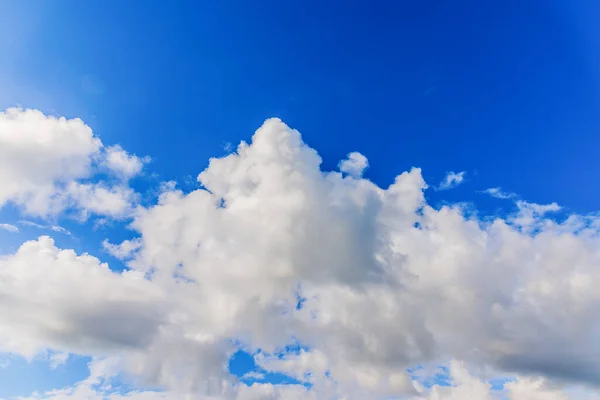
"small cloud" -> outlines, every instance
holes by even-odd
[[[141,172],[144,165],[150,162],[151,158],[147,156],[143,157],[139,157],[135,155],[130,154],[117,145],[106,148],[105,160],[105,164],[108,169],[115,174],[126,180],[133,178]]]
[[[44,229],[45,227],[45,226],[31,221],[25,220],[21,220],[17,222],[20,225],[36,228],[40,229]]]
[[[437,188],[437,190],[446,190],[454,188],[461,184],[464,180],[464,177],[466,173],[465,171],[460,172],[456,173],[451,170],[440,183]]]
[[[161,193],[170,192],[175,191],[177,186],[177,182],[172,180],[170,181],[161,182],[159,186],[159,189]]]
[[[232,143],[230,142],[224,142],[223,144],[223,148],[225,152],[229,153],[233,151],[234,147]]]
[[[21,220],[17,222],[20,225],[38,229],[46,230],[50,230],[54,232],[63,233],[63,234],[71,236],[71,232],[64,228],[60,226],[56,225],[44,225],[36,223],[32,221],[25,220]]]
[[[97,230],[102,229],[108,226],[112,225],[112,222],[107,219],[103,218],[97,218],[94,222],[93,226],[93,230]]]
[[[57,368],[57,367],[66,363],[69,357],[69,353],[63,352],[55,352],[57,353],[53,353],[48,357],[50,364],[50,368],[53,370]]]
[[[562,208],[557,203],[543,204],[532,203],[520,200],[515,202],[518,208],[518,212],[513,216],[509,218],[510,222],[519,227],[526,232],[532,232],[544,224],[543,218],[545,218],[546,214],[559,212]]]
[[[142,247],[142,242],[140,238],[135,238],[131,240],[125,240],[120,244],[114,244],[109,242],[105,239],[102,243],[104,250],[116,258],[123,260],[129,259]]]
[[[255,371],[250,371],[242,376],[243,380],[244,379],[261,380],[265,378],[265,377],[264,373],[262,373]]]
[[[12,233],[16,233],[20,231],[19,230],[17,226],[10,224],[9,224],[4,223],[0,224],[0,229],[5,230]]]
[[[520,211],[531,213],[538,216],[542,216],[547,213],[552,212],[557,212],[561,210],[561,207],[557,203],[543,204],[532,203],[524,201],[517,201],[516,204]]]
[[[50,230],[54,231],[55,232],[63,233],[63,234],[71,236],[71,232],[64,228],[60,226],[56,225],[52,225],[51,227],[50,225]]]
[[[365,170],[369,165],[368,160],[365,156],[358,152],[352,152],[347,155],[347,159],[340,161],[339,166],[340,171],[346,173],[351,176],[355,178],[360,178]]]
[[[489,188],[483,191],[483,193],[485,193],[495,198],[502,199],[511,199],[517,197],[516,193],[503,192],[500,187],[497,187],[493,188]]]

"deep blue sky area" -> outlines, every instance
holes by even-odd
[[[301,131],[308,144],[320,151],[326,168],[333,168],[348,151],[360,151],[370,159],[369,178],[386,186],[394,176],[412,166],[423,167],[425,178],[435,185],[448,170],[467,171],[467,184],[449,196],[468,201],[475,191],[498,185],[540,204],[554,201],[578,212],[597,210],[600,132],[600,2],[590,0],[414,1],[391,2],[265,1],[172,2],[62,1],[3,3],[3,34],[14,52],[0,63],[4,71],[0,107],[19,104],[62,115],[83,117],[107,143],[119,143],[131,152],[154,157],[150,169],[165,179],[183,180],[188,174],[194,177],[206,166],[209,157],[222,155],[224,143],[247,140],[265,118],[276,116]]]

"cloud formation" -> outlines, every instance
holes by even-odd
[[[368,161],[366,157],[360,153],[356,152],[352,152],[348,154],[348,158],[344,160],[340,161],[339,166],[340,171],[346,173],[351,176],[357,178],[361,177],[365,169],[368,168]]]
[[[105,166],[109,174],[128,179],[139,173],[145,160],[127,153],[118,147],[105,148],[100,139],[93,134],[92,129],[79,119],[70,119],[46,115],[37,110],[14,108],[10,108],[0,114],[0,198],[0,207],[10,202],[22,209],[28,215],[43,217],[55,216],[67,210],[74,210],[81,218],[85,218],[91,213],[119,218],[127,215],[136,199],[136,194],[124,182],[107,182],[93,179],[101,166]]]
[[[121,260],[125,260],[130,258],[142,245],[140,238],[130,240],[126,240],[119,244],[110,243],[107,239],[102,242],[103,249],[112,256]]]
[[[0,229],[13,233],[15,233],[19,232],[19,230],[17,226],[10,224],[4,223],[0,223]]]
[[[593,386],[600,380],[599,335],[600,296],[594,284],[600,279],[600,218],[573,214],[561,223],[547,218],[558,206],[519,202],[517,213],[506,218],[480,220],[457,205],[434,208],[427,204],[423,191],[427,186],[418,167],[402,173],[385,189],[361,177],[358,169],[339,168],[346,173],[321,171],[319,154],[303,142],[300,134],[277,119],[269,119],[255,133],[250,144],[241,143],[234,154],[212,159],[207,169],[197,176],[203,188],[187,193],[165,184],[157,203],[137,212],[131,225],[137,237],[118,246],[105,242],[105,249],[120,258],[129,259],[127,272],[116,273],[95,257],[58,248],[47,236],[23,244],[19,250],[0,259],[0,349],[29,357],[49,350],[91,355],[98,360],[110,360],[111,370],[128,376],[140,385],[160,385],[168,392],[137,392],[130,395],[113,394],[108,398],[263,399],[500,399],[486,381],[485,375],[512,376],[517,381],[505,385],[505,394],[512,400],[584,398],[571,395],[576,384]],[[300,381],[301,385],[242,384],[226,370],[229,356],[240,347],[255,355],[257,364],[266,371],[283,373]],[[407,370],[418,365],[441,365],[449,361],[454,386],[425,389]],[[95,398],[98,380],[40,398]],[[284,348],[301,344],[302,351],[290,352]]]
[[[140,158],[134,155],[132,155],[123,150],[120,146],[116,145],[106,148],[105,154],[105,164],[108,169],[124,179],[129,179],[137,175],[142,171],[144,164],[150,162],[150,158],[148,157]]]
[[[483,193],[489,194],[490,196],[501,199],[507,199],[516,198],[517,196],[516,194],[512,193],[504,192],[500,187],[497,187],[493,188],[489,188],[483,191]]]
[[[135,390],[124,392],[112,389],[111,382],[116,372],[113,358],[93,361],[89,364],[90,377],[70,387],[19,398],[21,400],[155,400],[171,399],[176,400],[235,398],[237,400],[306,400],[325,398],[348,399],[357,397],[318,397],[323,394],[305,386],[296,384],[282,384],[256,383],[250,386],[239,386],[227,397],[223,396],[185,395],[175,392]],[[541,378],[515,378],[505,381],[501,388],[494,388],[490,382],[481,380],[470,372],[464,363],[453,360],[446,369],[440,369],[448,382],[444,384],[436,384],[425,386],[422,382],[440,375],[421,376],[412,382],[419,394],[402,398],[406,400],[463,400],[467,399],[482,400],[598,400],[599,395],[590,391],[566,391]]]
[[[437,187],[438,190],[446,190],[454,188],[461,184],[464,180],[464,177],[466,173],[465,171],[460,172],[456,173],[451,171],[447,173],[447,174]]]

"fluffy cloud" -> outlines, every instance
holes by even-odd
[[[354,173],[325,172],[317,152],[303,143],[300,134],[274,118],[257,130],[250,144],[242,143],[234,154],[211,160],[208,168],[197,177],[203,188],[186,194],[166,184],[156,205],[138,211],[131,226],[140,237],[119,246],[105,242],[106,249],[121,258],[130,258],[128,272],[116,274],[94,257],[58,249],[48,236],[26,243],[15,253],[0,260],[0,349],[28,356],[50,350],[113,358],[115,367],[141,384],[160,385],[173,393],[171,397],[242,399],[376,399],[403,398],[456,399],[461,398],[494,399],[496,394],[485,381],[467,371],[465,365],[491,370],[499,376],[520,376],[506,388],[510,400],[573,398],[570,385],[597,383],[600,375],[599,347],[600,297],[594,283],[600,279],[600,221],[597,217],[572,215],[560,223],[547,218],[558,206],[519,202],[517,213],[504,219],[480,220],[463,212],[460,206],[430,207],[422,192],[427,186],[418,168],[401,173],[389,187],[382,188]],[[227,372],[227,360],[238,345],[255,354],[257,363],[266,371],[286,373],[305,385],[241,385]],[[414,382],[406,369],[419,365],[434,365],[449,359],[463,360],[450,368],[456,387],[425,389]],[[298,352],[284,352],[286,346],[299,344],[305,349]]]
[[[363,172],[368,166],[368,161],[366,157],[360,153],[356,152],[352,152],[348,154],[348,158],[344,160],[340,161],[339,166],[340,171],[344,172],[355,178],[362,176]]]
[[[36,110],[26,110],[18,108],[10,108],[0,114],[0,198],[0,207],[10,202],[20,207],[29,215],[45,217],[56,215],[67,209],[75,209],[82,216],[93,213],[116,217],[124,216],[129,212],[135,199],[133,192],[122,182],[110,184],[98,182],[92,179],[101,166],[105,166],[109,172],[115,176],[128,179],[139,173],[145,160],[129,154],[118,147],[105,148],[100,139],[94,135],[90,127],[79,119],[70,119],[53,117]]]
[[[144,164],[150,161],[149,157],[140,158],[134,155],[129,154],[119,146],[115,145],[107,148],[105,154],[105,164],[107,168],[125,179],[129,179],[139,174],[143,168]]]
[[[466,399],[489,400],[568,400],[576,397],[570,397],[564,390],[554,387],[542,378],[529,378],[525,377],[513,379],[504,384],[502,389],[494,390],[491,384],[473,376],[463,363],[454,361],[449,365],[449,385],[434,385],[428,390],[417,384],[420,393],[419,397],[414,397],[413,400],[461,400]],[[581,393],[577,399],[590,399],[599,398],[593,393],[588,391],[587,393]]]
[[[134,272],[114,273],[96,258],[88,255],[77,255],[73,250],[61,250],[55,247],[52,239],[43,235],[37,240],[24,243],[16,253],[0,259],[0,298],[0,312],[3,316],[0,326],[0,351],[15,353],[30,358],[39,353],[50,349],[65,352],[105,355],[107,350],[128,348],[135,349],[147,345],[158,326],[164,302],[160,300],[163,295],[160,289]]]
[[[349,397],[334,395],[323,398],[323,393],[308,387],[296,384],[284,384],[256,383],[250,386],[242,385],[232,387],[227,395],[192,395],[169,391],[130,390],[113,389],[112,380],[116,373],[116,365],[113,359],[100,359],[90,362],[90,374],[88,378],[72,386],[26,397],[22,397],[17,400],[161,400],[165,399],[184,400],[221,400],[230,398],[240,400],[313,400],[325,398],[341,400],[359,398],[355,396]],[[441,373],[447,381],[443,384],[423,385],[421,381],[439,378],[440,374],[419,377],[412,382],[419,394],[409,397],[403,396],[402,400],[462,400],[466,399],[483,400],[600,400],[600,393],[588,389],[568,390],[562,389],[542,378],[515,377],[504,382],[502,387],[494,389],[491,383],[472,374],[464,363],[453,360]]]
[[[464,180],[464,177],[466,173],[465,171],[459,172],[457,173],[450,171],[440,183],[437,188],[439,190],[446,190],[454,188],[461,184]]]
[[[105,251],[112,255],[114,257],[122,260],[129,259],[142,245],[141,241],[138,237],[137,239],[127,240],[124,241],[120,244],[115,244],[111,243],[107,240],[103,241],[102,245]]]

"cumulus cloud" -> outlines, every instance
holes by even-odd
[[[144,164],[150,162],[150,158],[148,157],[140,158],[134,155],[132,155],[123,150],[120,146],[116,145],[107,148],[105,154],[105,164],[107,168],[125,179],[129,179],[137,175],[142,171]]]
[[[108,265],[89,255],[77,255],[74,251],[57,249],[49,236],[42,236],[37,240],[24,243],[17,252],[0,259],[0,280],[5,284],[0,287],[0,312],[3,316],[0,326],[0,351],[18,354],[31,358],[48,350],[86,354],[102,354],[111,349],[129,348],[134,349],[144,345],[156,329],[162,307],[158,300],[162,295],[160,289],[134,272],[114,273],[109,270]]]
[[[103,183],[83,184],[72,182],[66,188],[65,194],[67,198],[66,203],[68,206],[71,202],[75,208],[79,211],[79,215],[83,220],[87,219],[90,214],[94,214],[117,218],[122,218],[130,215],[138,198],[138,194],[131,188],[124,186],[110,186]]]
[[[466,173],[465,171],[460,172],[456,173],[451,171],[452,172],[448,172],[444,179],[440,183],[437,187],[438,190],[446,190],[454,188],[461,184],[464,180],[464,177]]]
[[[100,139],[93,134],[92,129],[79,119],[70,119],[46,115],[37,110],[10,108],[0,113],[0,208],[10,202],[21,208],[26,214],[43,217],[55,216],[68,209],[75,209],[83,216],[93,213],[117,217],[121,217],[129,212],[135,199],[131,190],[123,182],[113,183],[100,182],[94,177],[100,166],[105,165],[114,175],[128,179],[139,173],[145,160],[127,153],[118,146],[105,148]]]
[[[499,375],[517,377],[515,384],[505,384],[509,400],[577,398],[570,391],[576,384],[595,385],[600,377],[599,359],[600,299],[595,283],[600,279],[600,222],[596,216],[571,215],[561,223],[548,218],[559,206],[517,203],[518,212],[508,217],[481,221],[458,206],[428,206],[423,191],[427,186],[419,169],[403,172],[386,188],[354,174],[351,179],[337,172],[322,171],[319,154],[303,142],[300,134],[277,119],[270,119],[234,153],[213,160],[197,178],[203,187],[188,194],[166,185],[156,204],[137,211],[131,227],[139,237],[119,246],[106,242],[105,249],[130,260],[126,272],[115,273],[95,257],[57,248],[48,236],[23,244],[19,250],[0,259],[0,350],[28,356],[50,351],[84,354],[113,361],[113,369],[134,377],[139,385],[161,385],[170,398],[259,399],[428,399],[496,398],[496,392],[472,370],[487,369]],[[240,384],[227,370],[227,360],[239,346],[254,354],[258,365],[266,371],[283,373],[299,380],[300,385]],[[454,386],[425,389],[406,370],[417,365],[436,365],[451,359],[462,360],[450,368]],[[58,398],[72,397],[78,388],[98,392],[92,384],[83,384]],[[291,352],[284,349],[300,342],[303,350]],[[156,396],[157,392],[139,392],[135,396]]]
[[[340,171],[346,173],[351,176],[357,178],[361,177],[364,171],[368,166],[368,161],[365,156],[358,152],[352,152],[348,154],[348,158],[344,160],[340,161],[339,166]]]

